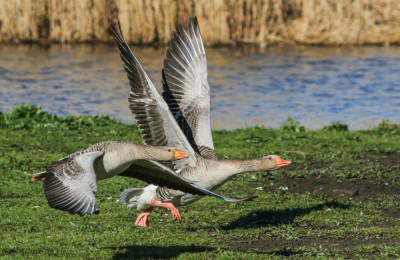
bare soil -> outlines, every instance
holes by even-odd
[[[334,177],[321,175],[321,176],[309,178],[298,178],[284,177],[274,180],[275,184],[280,186],[287,187],[287,191],[291,193],[301,193],[299,194],[309,193],[326,198],[348,198],[355,201],[360,201],[362,202],[371,200],[374,201],[385,196],[393,196],[400,195],[400,184],[396,183],[391,183],[380,180],[368,179],[358,179],[348,180],[338,179]]]
[[[238,240],[229,242],[229,248],[234,250],[245,251],[250,251],[269,254],[286,255],[293,255],[301,253],[301,247],[309,247],[333,249],[339,249],[356,247],[371,244],[379,245],[380,244],[391,245],[395,245],[400,243],[400,239],[391,239],[379,238],[366,240],[360,239],[348,239],[326,238],[321,239],[312,239],[290,240],[279,239],[259,240]]]
[[[352,203],[378,202],[384,200],[386,196],[395,197],[400,197],[400,183],[390,183],[375,179],[359,179],[347,180],[339,179],[329,176],[321,175],[305,178],[296,178],[284,176],[279,177],[271,176],[266,177],[272,182],[274,187],[286,187],[283,192],[294,194],[309,194],[326,199],[327,203],[323,203],[314,207],[306,209],[299,208],[289,209],[291,213],[280,211],[267,211],[252,212],[249,215],[221,228],[227,230],[239,228],[256,228],[262,226],[285,224],[292,223],[294,218],[308,213],[314,210],[320,210],[326,207],[347,208]],[[325,238],[308,238],[297,240],[289,240],[264,237],[259,239],[248,239],[229,241],[228,247],[233,250],[258,252],[265,254],[292,255],[301,254],[301,247],[311,247],[331,249],[348,249],[355,247],[372,244],[379,245],[379,244],[392,245],[400,244],[400,238],[381,238],[367,239],[360,237],[341,239],[329,237]],[[383,216],[394,218],[400,218],[400,209],[391,209],[379,208]],[[388,223],[382,222],[364,225],[389,228],[400,224],[398,221]],[[313,228],[320,229],[326,228],[330,229],[336,227],[320,226]],[[264,192],[271,192],[271,190],[267,190]]]

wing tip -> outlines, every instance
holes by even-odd
[[[237,202],[248,201],[252,201],[259,196],[253,194],[243,198],[225,197],[224,198],[228,199],[225,201],[232,202]]]
[[[110,22],[109,32],[113,34],[114,36],[119,35],[117,36],[121,35],[123,39],[123,36],[120,22],[119,19],[117,24],[118,26],[118,30],[117,30],[115,25],[111,23]]]

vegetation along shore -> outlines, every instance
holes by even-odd
[[[109,24],[120,21],[126,38],[130,43],[146,45],[153,44],[167,44],[177,23],[185,24],[189,16],[197,15],[205,44],[220,44],[255,43],[264,46],[271,44],[351,45],[380,44],[398,44],[400,40],[400,0],[279,0],[273,1],[217,0],[213,1],[177,0],[95,0],[83,1],[29,0],[23,1],[9,0],[0,2],[0,42],[39,42],[44,43],[113,42],[112,36],[108,33]]]
[[[131,187],[142,187],[146,184],[134,179],[116,177],[99,182],[99,190],[96,195],[99,202],[100,214],[81,217],[53,209],[48,206],[40,183],[29,183],[32,174],[44,170],[49,163],[82,148],[104,140],[129,140],[140,143],[142,139],[136,124],[124,124],[104,116],[56,116],[41,110],[40,106],[22,105],[7,113],[0,114],[0,259],[69,257],[74,258],[113,258],[117,259],[153,257],[191,259],[223,258],[254,259],[289,256],[311,258],[320,257],[370,258],[400,257],[400,174],[400,159],[399,126],[386,121],[370,130],[348,131],[346,125],[334,123],[319,130],[306,130],[291,119],[279,129],[255,127],[230,131],[212,131],[218,158],[245,158],[258,157],[269,154],[277,154],[292,161],[292,165],[278,171],[241,174],[217,190],[220,194],[232,196],[243,196],[254,192],[258,197],[252,202],[228,203],[208,197],[180,209],[183,219],[181,224],[173,223],[169,214],[163,209],[154,210],[149,229],[135,228],[133,221],[138,212],[123,206],[117,201],[122,190]]]

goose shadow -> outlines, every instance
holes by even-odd
[[[114,255],[112,259],[136,259],[157,258],[168,259],[175,258],[184,253],[189,253],[210,252],[215,250],[215,248],[199,246],[192,245],[190,246],[161,246],[139,245],[130,245],[128,246],[117,247],[120,252],[118,252]],[[110,247],[110,249],[116,250],[116,247]]]
[[[295,218],[303,216],[313,211],[318,211],[324,209],[325,207],[332,208],[347,209],[352,206],[349,204],[341,203],[337,201],[328,201],[330,202],[321,203],[315,206],[307,208],[289,208],[281,210],[262,210],[254,211],[250,213],[246,216],[240,218],[232,222],[227,225],[221,226],[221,230],[233,230],[239,228],[256,228],[270,226],[277,226],[283,224],[289,224],[293,222]]]

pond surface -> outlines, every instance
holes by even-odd
[[[206,49],[208,62],[208,77],[211,88],[212,129],[230,129],[261,125],[275,128],[281,126],[290,115],[302,125],[310,129],[316,129],[336,121],[349,124],[350,129],[366,129],[377,125],[380,119],[389,119],[400,124],[400,47],[274,47],[262,49],[254,48],[234,48]],[[116,46],[98,45],[61,46],[55,45],[48,48],[43,48],[36,46],[0,46],[0,111],[7,112],[13,107],[25,103],[40,104],[44,110],[57,115],[65,115],[69,114],[108,115],[125,122],[134,122],[128,106],[129,85]],[[161,70],[166,48],[143,48],[133,47],[134,52],[156,86],[161,90]]]

